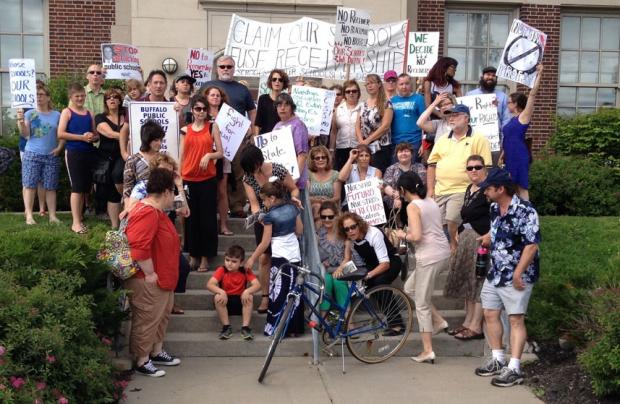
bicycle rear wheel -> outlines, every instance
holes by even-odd
[[[411,301],[402,291],[391,286],[378,286],[369,290],[362,299],[357,300],[354,304],[347,319],[347,328],[349,335],[346,340],[348,350],[357,359],[366,363],[376,363],[383,362],[397,353],[405,343],[412,329],[412,323],[413,310]]]
[[[262,383],[280,340],[283,338],[287,325],[290,320],[291,314],[294,307],[295,301],[295,296],[289,296],[287,303],[282,313],[277,326],[274,332],[272,341],[270,345],[261,371],[258,380],[259,383]]]

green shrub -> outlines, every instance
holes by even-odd
[[[548,156],[533,162],[530,172],[530,193],[531,199],[540,215],[608,216],[620,215],[620,177],[614,175],[614,168],[598,165],[589,159],[572,156]]]

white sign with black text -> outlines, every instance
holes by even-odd
[[[296,109],[295,114],[304,122],[308,129],[309,136],[329,135],[332,117],[336,96],[335,91],[313,87],[303,86],[292,86],[291,95],[296,105]]]
[[[345,184],[345,193],[349,211],[356,213],[371,225],[377,225],[386,223],[386,217],[381,192],[375,179],[367,179],[366,180]]]
[[[219,128],[221,136],[224,155],[224,157],[230,161],[232,161],[236,154],[246,134],[251,123],[251,121],[224,102],[216,118],[216,122]]]
[[[500,141],[498,121],[498,114],[497,107],[495,103],[496,98],[495,94],[480,94],[461,97],[457,97],[457,102],[468,106],[470,110],[470,124],[477,133],[485,136],[488,140],[492,151],[500,151]]]
[[[9,59],[9,81],[11,97],[11,108],[36,108],[37,104],[36,87],[36,76],[35,63],[34,59]]]
[[[276,162],[286,167],[294,180],[298,179],[300,175],[293,139],[291,128],[288,126],[281,129],[275,130],[271,132],[256,136],[254,139],[255,145],[262,150],[265,160],[269,162]]]
[[[355,64],[362,64],[366,55],[368,43],[368,35],[370,28],[370,14],[368,11],[345,7],[337,7],[334,46],[334,59],[336,63]]]
[[[542,60],[545,46],[547,39],[547,35],[543,32],[526,24],[519,20],[515,19],[510,30],[504,50],[497,69],[497,77],[506,79],[520,83],[532,88],[537,75],[536,67]]]
[[[130,142],[131,152],[135,153],[140,150],[141,140],[140,134],[142,125],[148,120],[152,120],[158,123],[163,129],[165,134],[160,151],[167,153],[178,161],[180,157],[179,152],[179,131],[178,114],[174,108],[175,102],[130,102],[129,107],[130,131]]]
[[[429,71],[438,59],[439,49],[439,32],[410,32],[409,35],[407,65],[407,73],[413,77],[426,77]]]

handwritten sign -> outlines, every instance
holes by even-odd
[[[480,95],[472,95],[457,98],[457,102],[465,105],[470,108],[470,123],[473,129],[478,133],[485,136],[488,140],[492,151],[500,151],[500,143],[498,117],[497,106],[493,103],[496,98],[495,94],[482,94]]]
[[[319,20],[306,17],[289,23],[277,24],[265,23],[249,19],[233,14],[224,53],[232,56],[236,63],[235,75],[258,77],[261,72],[279,68],[285,70],[290,78],[297,76],[344,80],[346,73],[345,63],[336,63],[334,56],[335,25]],[[403,71],[404,56],[407,31],[407,20],[388,24],[370,25],[368,32],[367,54],[362,64],[350,65],[350,79],[363,80],[367,74],[372,73],[382,75],[389,70]]]
[[[271,162],[276,162],[286,167],[294,180],[298,179],[300,175],[292,134],[290,127],[284,127],[284,128],[260,135],[256,136],[254,140],[256,146],[262,150],[265,160]]]
[[[236,154],[246,134],[251,123],[252,122],[228,105],[224,102],[216,118],[216,122],[220,130],[224,155],[224,157],[230,161],[232,161]]]
[[[36,92],[36,78],[35,63],[34,59],[9,59],[9,78],[11,98],[11,108],[36,108],[37,101]]]
[[[201,48],[189,48],[186,66],[186,74],[195,79],[196,79],[195,87],[199,88],[207,82],[211,80],[214,61],[214,55],[211,51]]]
[[[304,86],[292,86],[291,95],[297,107],[295,114],[307,125],[309,136],[329,135],[329,133],[336,95],[335,91],[312,87]]]
[[[143,124],[148,120],[152,120],[158,123],[163,129],[165,133],[164,139],[162,140],[161,151],[166,152],[179,162],[179,131],[178,114],[174,109],[174,102],[130,102],[129,107],[130,131],[130,140],[131,152],[134,153],[140,149],[141,142],[140,131]]]
[[[336,15],[335,37],[334,44],[334,59],[336,63],[355,64],[362,64],[366,55],[366,51],[368,42],[368,34],[370,27],[370,15],[368,11],[344,7],[338,7]]]
[[[102,64],[106,71],[106,79],[135,79],[142,80],[142,76],[139,59],[138,48],[131,45],[115,43],[106,43],[101,44],[102,60]]]
[[[409,38],[407,64],[407,73],[413,77],[426,77],[429,71],[438,59],[439,47],[439,32],[409,32]]]
[[[386,217],[380,190],[375,180],[371,179],[345,184],[345,190],[348,207],[350,211],[358,214],[371,225],[377,225],[386,223]]]
[[[503,78],[520,83],[532,88],[537,75],[536,67],[542,60],[547,37],[545,33],[530,26],[517,19],[515,19],[510,30],[507,40],[497,71],[497,76]]]

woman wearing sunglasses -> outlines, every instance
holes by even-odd
[[[485,180],[487,175],[484,159],[478,155],[472,155],[467,159],[466,166],[467,173],[472,183],[466,189],[463,206],[461,210],[462,223],[458,230],[458,242],[456,252],[450,259],[449,271],[444,290],[445,297],[464,299],[465,303],[466,316],[461,326],[447,332],[459,340],[483,339],[482,326],[483,312],[480,300],[480,293],[484,278],[477,278],[475,271],[476,250],[479,244],[476,239],[489,232],[490,224],[489,210],[490,205],[479,185]]]
[[[181,174],[185,185],[188,189],[188,204],[192,214],[186,219],[185,228],[185,246],[190,255],[190,266],[201,272],[208,271],[208,257],[215,257],[217,253],[218,240],[217,221],[217,183],[215,161],[223,157],[221,137],[217,124],[208,122],[209,103],[205,97],[199,95],[192,98],[191,105],[193,117],[193,123],[181,129],[180,157]]]
[[[267,85],[270,90],[269,94],[263,94],[259,96],[257,103],[257,112],[254,127],[254,135],[262,134],[271,132],[276,124],[280,121],[275,105],[276,98],[285,90],[289,88],[290,83],[288,75],[283,70],[275,69],[270,72],[267,81]]]
[[[348,80],[343,83],[344,102],[339,103],[336,107],[332,122],[329,149],[334,156],[334,165],[337,170],[341,170],[348,160],[350,151],[358,145],[355,126],[360,111],[362,107],[360,100],[361,91],[358,83],[354,80]]]
[[[310,160],[308,165],[309,173],[308,190],[314,219],[318,227],[318,217],[319,209],[322,203],[328,201],[336,203],[340,202],[341,188],[341,184],[338,180],[338,172],[332,169],[332,165],[331,156],[325,146],[320,145],[313,147],[310,151]]]

